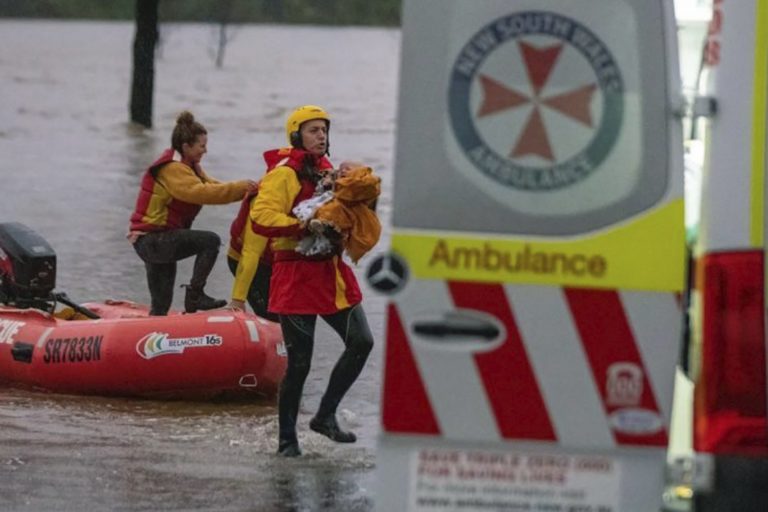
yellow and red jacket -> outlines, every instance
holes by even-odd
[[[237,215],[230,227],[230,242],[228,252],[228,256],[238,261],[232,292],[232,299],[244,301],[254,278],[259,264],[271,265],[272,255],[268,246],[269,236],[264,229],[253,222],[252,211],[258,191],[249,192],[243,200]],[[283,148],[266,151],[263,156],[267,167],[267,173],[277,167],[287,166],[297,173],[301,173],[305,163],[305,158],[312,158],[311,164],[318,170],[327,170],[332,168],[331,162],[325,157],[315,158],[303,150],[292,148]],[[307,181],[305,194],[309,197],[314,193],[314,184]]]
[[[135,232],[148,232],[189,228],[204,204],[226,204],[242,199],[248,188],[248,180],[223,183],[207,175],[201,168],[196,170],[181,162],[181,155],[169,147],[146,171],[142,179],[134,211],[130,219],[130,231]]]
[[[261,181],[258,194],[250,210],[253,231],[269,239],[270,248],[273,254],[272,277],[270,283],[269,312],[281,314],[331,314],[359,303],[362,299],[358,284],[352,271],[343,261],[340,254],[336,253],[321,257],[309,257],[299,254],[294,250],[303,231],[299,221],[291,212],[298,203],[313,196],[317,181],[305,175],[304,164],[305,152],[301,152],[302,160],[288,158],[268,172]],[[317,170],[323,164],[318,158],[313,165]],[[298,164],[300,168],[291,167]]]

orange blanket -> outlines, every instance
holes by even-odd
[[[358,167],[345,172],[343,176],[337,178],[334,187],[334,199],[320,207],[315,214],[315,219],[331,226],[342,234],[344,241],[344,248],[355,263],[378,242],[381,232],[381,225],[372,207],[381,192],[380,184],[381,180],[369,167]]]

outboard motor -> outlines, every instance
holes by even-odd
[[[15,222],[0,223],[0,303],[22,307],[36,307],[41,302],[45,302],[51,300],[56,278],[56,254],[47,242],[39,235],[25,225]]]

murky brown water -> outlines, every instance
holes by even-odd
[[[58,260],[57,289],[80,301],[120,298],[148,302],[143,265],[124,237],[142,170],[167,144],[177,112],[190,108],[209,131],[209,152],[202,165],[222,181],[262,175],[261,151],[283,144],[282,122],[290,108],[307,103],[322,104],[333,114],[331,159],[359,159],[370,163],[385,180],[378,211],[386,227],[391,213],[391,181],[399,35],[397,30],[243,26],[235,28],[223,69],[215,69],[209,52],[214,46],[214,29],[204,25],[176,25],[163,27],[163,42],[157,63],[154,131],[141,131],[127,124],[133,28],[129,23],[0,21],[0,220],[21,222],[36,230],[56,249]],[[307,422],[316,407],[341,344],[327,326],[319,325],[314,365],[307,383],[299,424],[304,457],[288,461],[275,457],[277,423],[274,404],[163,402],[51,395],[0,388],[0,510],[242,510],[265,511],[312,510],[369,510],[373,508],[381,351],[383,344],[383,300],[368,290],[361,277],[369,260],[388,245],[387,227],[377,250],[360,262],[357,271],[366,296],[364,304],[378,344],[368,365],[342,405],[342,417],[359,435],[357,445],[337,445],[307,430]],[[225,235],[237,205],[205,207],[195,225]],[[222,253],[207,288],[213,296],[228,297],[232,281]],[[179,265],[178,284],[189,278],[191,261]],[[181,306],[179,290],[173,306]]]

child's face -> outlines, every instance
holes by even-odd
[[[345,161],[340,164],[338,175],[338,177],[344,177],[353,169],[365,166],[361,162],[349,161]]]

